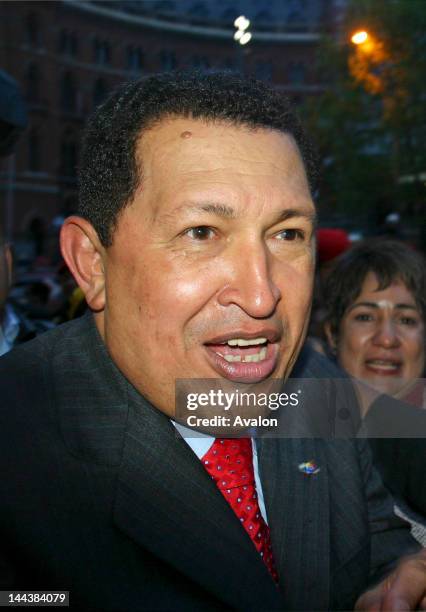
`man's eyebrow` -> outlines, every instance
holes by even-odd
[[[172,211],[163,215],[166,217],[176,217],[188,212],[198,212],[202,211],[216,215],[225,218],[235,219],[237,216],[233,208],[225,204],[212,202],[203,202],[198,204],[190,203],[186,203],[179,206]]]
[[[197,204],[184,204],[175,209],[171,214],[174,215],[179,215],[185,212],[198,212],[203,211],[223,218],[232,219],[236,219],[238,216],[234,209],[230,206],[220,203],[208,202]],[[286,208],[279,212],[276,218],[276,222],[280,222],[295,218],[306,218],[315,227],[317,223],[317,216],[315,211],[311,209],[297,208]]]
[[[221,217],[231,219],[235,219],[237,215],[236,214],[233,208],[227,205],[219,203],[204,203],[197,207],[200,210],[202,210],[208,213],[211,213]]]
[[[317,224],[317,216],[316,211],[310,208],[309,209],[301,208],[286,208],[279,213],[277,218],[277,222],[281,221],[285,221],[289,219],[296,218],[304,218],[308,220],[315,228]]]

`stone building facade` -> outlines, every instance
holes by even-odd
[[[305,95],[313,95],[325,86],[315,69],[317,48],[321,33],[333,29],[335,16],[333,9],[335,0],[292,0],[288,2],[255,0],[218,0],[214,2],[151,0],[95,2],[65,0],[49,1],[0,2],[0,68],[15,78],[20,84],[28,106],[29,125],[16,147],[14,155],[0,161],[0,216],[10,235],[15,239],[42,236],[54,222],[75,210],[80,136],[87,117],[112,89],[124,81],[157,71],[189,67],[203,67],[241,70],[274,83],[298,103]],[[243,9],[252,20],[252,40],[245,48],[233,41],[233,21]]]

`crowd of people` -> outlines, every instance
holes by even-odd
[[[3,471],[0,511],[0,589],[68,589],[73,608],[84,610],[327,610],[426,609],[426,558],[421,527],[426,518],[425,453],[425,343],[426,277],[424,257],[403,242],[385,237],[352,244],[345,232],[335,228],[317,230],[313,195],[316,177],[315,157],[301,125],[283,95],[263,83],[227,73],[190,72],[155,75],[122,86],[98,109],[86,128],[81,165],[79,214],[65,219],[60,238],[64,262],[38,286],[31,276],[14,284],[12,248],[0,233],[0,371],[1,398],[0,459]],[[297,374],[297,378],[321,381],[305,404],[291,414],[307,435],[290,437],[257,434],[253,427],[227,440],[211,427],[207,435],[195,437],[176,412],[176,379],[219,380],[228,385],[253,389],[271,379],[285,380]],[[346,435],[333,439],[318,439],[307,416],[313,413],[346,419]],[[343,396],[333,379],[351,384]],[[44,276],[41,261],[31,273]],[[315,278],[314,309],[310,317]]]

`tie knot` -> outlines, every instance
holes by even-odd
[[[207,453],[203,456],[202,461],[204,466],[207,471],[215,481],[219,489],[231,489],[236,487],[254,485],[254,477],[252,457],[252,446],[250,438],[230,439],[225,439],[217,438]]]

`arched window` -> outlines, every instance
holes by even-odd
[[[74,78],[71,72],[68,71],[63,74],[61,78],[60,89],[60,98],[61,106],[62,110],[70,112],[75,112],[77,104],[77,92]]]
[[[36,64],[33,63],[29,65],[27,70],[26,81],[26,97],[29,102],[34,103],[40,103],[40,84],[41,78],[39,69]]]
[[[38,172],[41,167],[40,135],[39,133],[39,129],[35,127],[32,127],[29,132],[28,145],[28,169],[33,172]]]
[[[106,83],[103,78],[98,78],[95,82],[93,92],[93,106],[96,107],[101,104],[104,100],[107,94],[108,88]]]

